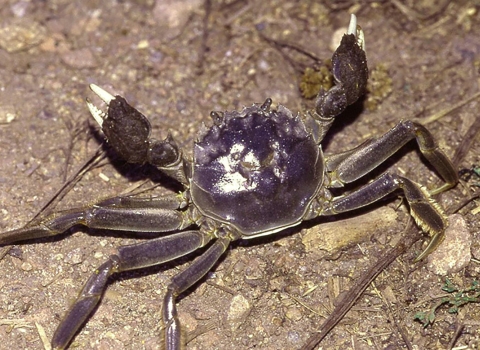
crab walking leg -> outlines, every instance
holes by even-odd
[[[104,206],[111,206],[129,208],[143,208],[141,207],[153,208],[172,209],[172,210],[181,208],[185,206],[185,201],[181,195],[168,195],[160,197],[123,197],[121,196],[117,197],[113,197],[105,199],[97,203],[97,205]]]
[[[447,224],[445,216],[440,206],[432,200],[426,190],[419,185],[404,177],[389,173],[385,173],[373,181],[353,192],[341,197],[336,197],[331,200],[329,205],[322,211],[321,215],[332,215],[360,208],[377,201],[387,195],[398,189],[403,190],[405,197],[409,203],[411,214],[414,219],[423,231],[429,233],[432,237],[426,248],[414,261],[419,261],[435,250],[443,240],[444,236],[444,231]]]
[[[183,345],[182,341],[180,324],[177,313],[176,304],[176,297],[196,283],[200,279],[207,274],[226,250],[231,240],[225,237],[219,239],[204,253],[198,258],[185,270],[172,278],[171,282],[167,289],[163,304],[162,317],[165,330],[165,350],[181,350]]]
[[[179,200],[172,197],[152,200],[116,197],[82,208],[78,208],[55,213],[38,222],[32,223],[22,228],[0,234],[0,245],[10,244],[19,241],[56,235],[64,232],[75,225],[83,225],[90,228],[142,232],[166,232],[188,227],[192,223],[183,212],[176,210],[181,205]]]
[[[344,184],[353,182],[371,171],[411,140],[415,138],[421,152],[444,180],[445,184],[430,192],[405,177],[387,173],[361,188],[345,196],[333,199],[328,207],[321,214],[328,215],[356,209],[374,202],[398,189],[402,189],[409,204],[412,216],[423,231],[429,233],[432,238],[424,251],[415,260],[420,260],[435,250],[442,241],[447,223],[443,210],[430,196],[454,186],[458,181],[458,175],[449,159],[438,147],[429,131],[420,124],[409,121],[402,121],[384,135],[376,139],[369,140],[352,150],[330,157],[326,156],[326,167],[331,180],[329,187],[343,187]]]
[[[343,184],[353,182],[368,173],[382,163],[409,141],[415,138],[420,150],[425,157],[440,175],[446,183],[439,188],[432,191],[432,194],[436,194],[454,186],[458,181],[458,175],[453,165],[446,155],[439,149],[430,133],[426,128],[419,124],[411,121],[402,121],[384,135],[376,139],[369,140],[355,149],[355,151],[339,161],[338,158],[332,158],[326,157],[326,167],[330,174],[332,182],[330,187],[342,187]]]
[[[110,256],[106,262],[96,269],[87,282],[74,303],[56,330],[52,340],[52,347],[55,349],[65,349],[74,336],[99,302],[105,290],[108,279],[114,273],[156,265],[164,263],[185,255],[198,249],[204,246],[211,240],[212,236],[206,232],[200,231],[186,231],[183,232],[136,244],[119,247],[117,253]]]

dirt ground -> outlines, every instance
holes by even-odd
[[[70,177],[93,155],[101,142],[84,103],[86,97],[94,98],[88,87],[91,82],[124,96],[150,118],[156,138],[165,137],[169,129],[182,146],[190,150],[196,133],[203,122],[208,123],[210,110],[234,110],[269,98],[298,112],[312,107],[312,100],[303,99],[299,91],[302,67],[315,65],[299,48],[323,60],[331,57],[336,34],[348,25],[349,13],[356,13],[366,37],[367,55],[371,72],[384,66],[386,87],[377,88],[381,95],[369,109],[365,100],[339,117],[322,146],[327,154],[349,149],[370,137],[384,133],[402,118],[424,122],[448,156],[452,156],[478,115],[479,103],[477,99],[433,121],[426,119],[479,92],[480,17],[478,1],[313,1],[301,0],[203,1],[197,0],[65,1],[9,1],[0,12],[0,231],[17,228],[29,222]],[[398,241],[408,220],[408,210],[399,197],[392,196],[367,213],[372,221],[356,218],[357,212],[344,216],[351,225],[335,225],[338,236],[359,229],[368,231],[367,238],[333,254],[308,244],[304,238],[330,220],[323,219],[266,239],[235,243],[211,274],[177,302],[181,318],[188,331],[188,349],[299,349],[319,327],[339,299],[378,258]],[[138,240],[130,235],[75,228],[60,236],[16,245],[0,261],[0,347],[6,349],[47,349],[41,331],[50,339],[60,319],[94,269],[121,245]],[[446,306],[437,310],[435,324],[426,328],[413,318],[416,312],[429,310],[444,292],[445,277],[433,273],[426,262],[411,262],[425,245],[423,238],[380,274],[337,327],[321,343],[317,349],[480,349],[480,314],[477,303],[467,303],[458,314],[449,314]],[[164,266],[114,276],[99,307],[70,345],[75,349],[159,349],[161,300],[169,278],[188,265],[194,255]],[[73,207],[134,189],[150,187],[157,179],[172,190],[180,189],[148,167],[131,166],[112,156],[87,172],[58,204],[56,210]],[[475,201],[459,210],[472,236],[472,259],[460,271],[449,273],[448,278],[462,290],[469,287],[479,274],[480,243]],[[394,170],[432,189],[439,180],[412,142],[387,164]],[[450,208],[465,200],[478,186],[480,179],[472,172],[471,178],[441,196],[442,207]],[[480,144],[476,139],[458,170],[480,163]]]

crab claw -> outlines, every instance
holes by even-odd
[[[103,121],[107,118],[107,114],[96,107],[91,101],[87,99],[86,102],[88,108],[90,112],[93,117],[102,128],[103,125]],[[98,86],[94,84],[90,84],[89,86],[92,91],[108,105],[116,98],[112,95]]]
[[[347,31],[347,35],[353,34],[356,37],[358,46],[360,46],[363,51],[367,51],[365,49],[365,42],[364,33],[362,29],[358,24],[357,26],[357,19],[355,15],[351,13],[351,17]]]
[[[151,125],[147,118],[141,113],[127,102],[123,97],[112,95],[95,84],[91,84],[90,87],[95,94],[107,104],[108,108],[107,112],[102,111],[87,99],[86,103],[91,114],[100,126],[109,144],[117,153],[121,157],[127,162],[140,164],[149,163],[160,168],[168,168],[178,165],[181,160],[181,153],[170,135],[165,140],[161,141],[150,138]]]
[[[368,77],[368,70],[366,56],[364,49],[365,45],[364,35],[362,29],[357,25],[356,16],[352,14],[347,32],[343,37],[340,44],[336,50],[332,57],[332,73],[334,78],[335,84],[332,88],[326,91],[321,89],[317,97],[314,117],[318,120],[320,130],[318,138],[321,142],[321,140],[332,123],[334,118],[338,116],[350,105],[357,101],[361,96],[365,94]]]
[[[93,117],[102,128],[102,130],[108,142],[123,159],[130,163],[137,163],[142,164],[148,161],[150,149],[150,133],[151,127],[147,118],[132,106],[121,96],[114,96],[96,85],[92,84],[90,86],[91,90],[105,102],[108,106],[107,112],[104,112],[87,100],[87,105]]]

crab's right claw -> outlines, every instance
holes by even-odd
[[[107,114],[98,108],[87,98],[86,103],[89,110],[91,114],[96,121],[101,128],[103,125],[103,121],[107,118]],[[108,105],[116,98],[112,95],[98,86],[94,84],[90,84],[90,89]]]
[[[167,168],[178,165],[181,160],[181,153],[170,134],[165,140],[161,141],[150,138],[151,125],[146,117],[131,105],[121,96],[114,96],[96,85],[92,84],[90,86],[91,90],[107,104],[108,108],[107,112],[104,112],[87,99],[87,105],[92,116],[102,128],[102,130],[108,142],[117,153],[121,157],[127,162],[140,164],[149,163],[160,168]]]
[[[86,103],[93,117],[102,128],[108,142],[123,159],[130,163],[137,163],[142,164],[148,161],[149,146],[149,139],[151,127],[147,118],[137,110],[127,103],[127,101],[121,96],[114,96],[96,85],[92,84],[90,86],[91,90],[107,104],[108,108],[107,112],[104,112],[87,99]]]

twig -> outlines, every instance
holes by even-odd
[[[71,161],[73,148],[79,136],[83,134],[86,127],[86,123],[72,123],[71,120],[67,120],[64,118],[62,118],[67,129],[70,133],[70,139],[68,145],[64,151],[65,159],[63,175],[63,182],[66,182],[67,180],[68,169]]]
[[[37,219],[41,215],[46,211],[48,215],[52,209],[75,185],[82,177],[88,171],[99,163],[105,156],[102,150],[102,146],[99,146],[93,155],[82,164],[68,179],[50,198],[38,211],[36,215],[32,218],[31,222]]]
[[[458,167],[461,162],[464,158],[472,146],[474,141],[475,141],[476,137],[480,130],[480,118],[476,118],[473,124],[472,124],[463,138],[463,139],[456,151],[452,159],[452,161],[455,167]]]
[[[423,22],[440,14],[445,11],[449,4],[450,4],[450,0],[446,0],[438,6],[437,10],[429,14],[421,14],[409,7],[405,5],[399,0],[391,0],[392,4],[394,4],[408,19],[417,23]]]
[[[457,323],[456,326],[455,332],[451,339],[447,348],[447,349],[452,350],[455,345],[464,328],[464,324]]]
[[[480,92],[479,92],[475,94],[462,101],[461,101],[449,108],[442,110],[427,117],[420,119],[419,122],[424,125],[428,124],[441,118],[467,104],[477,98],[480,97]]]
[[[456,205],[449,208],[448,208],[447,212],[449,215],[457,212],[469,203],[476,199],[480,197],[480,190],[477,191],[473,193],[473,194]]]
[[[205,0],[204,6],[205,12],[202,25],[203,29],[201,44],[199,50],[197,65],[197,74],[200,75],[203,73],[203,64],[205,59],[205,55],[207,51],[207,45],[209,33],[208,23],[211,12],[211,0]]]
[[[305,69],[308,66],[299,62],[298,62],[293,59],[288,55],[284,53],[282,49],[286,48],[297,52],[304,55],[312,60],[316,63],[321,62],[321,61],[317,56],[310,52],[294,44],[276,40],[268,37],[260,30],[257,30],[259,36],[278,51],[282,56],[297,72],[302,73]]]
[[[400,335],[404,343],[408,349],[408,350],[412,350],[414,349],[408,337],[404,327],[403,327],[395,316],[390,301],[386,299],[382,292],[376,288],[375,284],[372,280],[372,285],[376,292],[383,300],[384,304],[386,307],[388,311],[388,316],[390,320],[394,325],[397,331]]]
[[[337,305],[329,317],[324,322],[321,326],[318,332],[313,335],[307,340],[306,344],[302,346],[301,350],[313,350],[325,337],[352,307],[373,280],[398,257],[401,255],[421,238],[422,234],[415,228],[411,219],[410,219],[402,235],[402,238],[394,248],[381,255],[382,256],[360,279],[344,296],[342,300]]]

